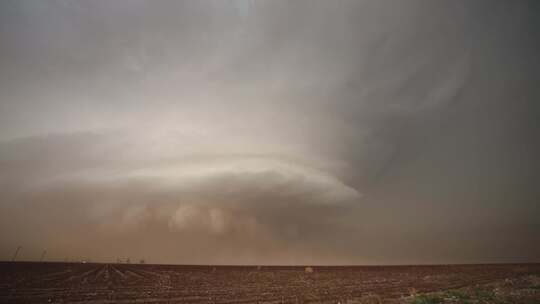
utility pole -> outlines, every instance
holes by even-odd
[[[45,256],[47,252],[48,251],[44,250],[41,255],[40,260],[40,262],[43,262]]]
[[[23,246],[18,246],[12,258],[12,262],[14,262],[16,259],[19,252],[22,247]]]

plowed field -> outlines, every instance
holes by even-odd
[[[193,266],[171,265],[103,264],[4,262],[0,264],[0,303],[7,303],[155,303],[338,303],[360,301],[367,296],[374,295],[382,302],[400,299],[411,294],[449,290],[540,274],[540,264],[486,265],[412,266],[389,266],[313,267],[313,273],[306,272],[304,267],[246,266]]]

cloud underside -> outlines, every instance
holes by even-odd
[[[100,250],[101,258],[110,258],[119,252],[136,252],[154,257],[156,252],[164,252],[164,261],[181,262],[184,255],[195,250],[203,251],[202,255],[185,257],[189,261],[239,262],[256,262],[262,254],[293,261],[311,260],[308,251],[316,251],[318,258],[337,249],[332,235],[347,228],[339,220],[361,200],[361,195],[334,176],[321,170],[272,157],[244,157],[221,155],[201,157],[195,162],[172,161],[168,163],[145,164],[137,169],[108,166],[87,167],[58,172],[38,158],[24,161],[37,170],[9,193],[11,203],[3,206],[2,219],[6,226],[19,220],[29,223],[19,232],[18,238],[33,239],[44,246],[50,246],[45,240],[61,243],[64,238],[78,255],[91,247],[92,241],[112,247],[111,251]],[[212,248],[230,248],[219,252],[208,250],[209,243]],[[133,240],[138,237],[145,244],[143,249]],[[60,155],[69,158],[67,149]],[[181,250],[186,244],[192,249]],[[171,250],[162,250],[171,246]]]

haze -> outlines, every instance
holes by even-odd
[[[156,263],[205,264],[406,264],[540,261],[539,149],[540,93],[540,7],[538,1],[266,1],[258,0],[148,1],[71,1],[19,0],[0,3],[0,259],[9,260],[17,246],[23,246],[18,260],[36,260],[45,249],[48,261],[87,260],[106,262],[128,258]]]

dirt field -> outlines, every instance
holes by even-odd
[[[540,303],[540,264],[490,265],[338,267],[313,267],[313,272],[306,272],[304,267],[203,266],[112,264],[40,263],[22,262],[18,263],[0,262],[0,303],[71,303],[75,302],[94,303],[315,303],[528,303]]]

